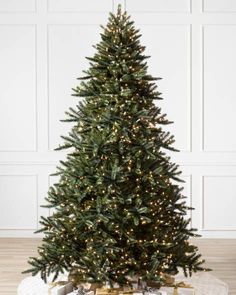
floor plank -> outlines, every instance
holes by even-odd
[[[27,275],[20,274],[22,271],[28,268],[27,261],[28,257],[36,255],[36,250],[41,241],[40,239],[18,238],[0,238],[0,295],[16,295],[18,283]],[[213,269],[212,275],[213,274],[227,283],[230,288],[230,295],[236,295],[236,239],[196,239],[192,242],[197,245],[198,245],[199,249],[206,261],[206,266]]]
[[[221,279],[229,285],[230,295],[236,295],[236,239],[196,239],[193,243],[197,245],[201,253],[206,261],[206,266],[212,268],[212,274]]]
[[[19,283],[23,278],[27,276],[27,274],[21,274],[22,271],[28,268],[27,260],[29,256],[33,256],[37,254],[36,253],[37,246],[41,243],[41,239],[17,238],[0,238],[0,295],[17,295],[17,287]]]

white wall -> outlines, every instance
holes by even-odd
[[[79,84],[76,79],[87,66],[85,58],[93,53],[92,45],[99,41],[100,24],[106,24],[108,11],[112,10],[121,1],[136,21],[136,26],[141,28],[143,44],[147,46],[146,53],[151,55],[149,62],[149,72],[164,79],[159,82],[159,87],[165,99],[162,103],[163,109],[175,123],[170,129],[176,136],[176,146],[181,149],[181,153],[173,155],[173,160],[179,163],[183,172],[186,193],[189,197],[188,201],[197,209],[192,212],[192,225],[199,228],[204,237],[236,237],[236,110],[235,87],[236,65],[236,0],[129,0],[123,1],[99,0],[0,0],[0,165],[0,236],[31,236],[38,225],[39,216],[49,212],[39,207],[46,195],[48,187],[55,180],[48,175],[54,171],[59,159],[63,158],[64,153],[52,151],[60,141],[60,135],[65,134],[70,127],[60,121],[68,107],[76,104],[76,99],[71,96],[71,88]]]

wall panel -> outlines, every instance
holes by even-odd
[[[202,226],[204,230],[215,230],[213,231],[222,230],[226,231],[231,230],[236,230],[236,221],[235,216],[236,206],[235,202],[236,196],[235,186],[236,180],[236,175],[211,175],[203,177],[203,204],[203,215]]]
[[[37,140],[36,135],[37,131],[36,126],[36,51],[36,45],[35,40],[36,34],[34,25],[0,25],[0,52],[1,50],[0,59],[1,68],[0,66],[0,91],[1,95],[0,104],[0,132],[1,136],[0,145],[0,151],[35,151],[37,147]]]
[[[34,175],[0,175],[0,193],[1,197],[0,216],[0,229],[23,230],[36,229],[38,216],[37,211],[38,200],[37,199],[37,177]]]
[[[203,11],[206,12],[219,12],[223,13],[224,12],[236,12],[236,1],[234,0],[203,0]]]
[[[36,1],[34,0],[0,0],[0,12],[6,12],[4,13],[15,12],[34,12],[36,8]]]
[[[236,151],[236,138],[232,132],[231,126],[236,126],[235,108],[236,110],[235,89],[234,87],[236,71],[236,60],[234,57],[236,50],[236,25],[209,25],[203,27],[203,147],[205,151],[210,151],[229,152]]]
[[[133,12],[145,13],[146,12],[169,12],[173,13],[174,12],[190,12],[191,8],[191,0],[174,0],[176,1],[170,0],[151,0],[143,1],[131,0],[127,0],[126,4],[127,10],[129,10]]]
[[[48,8],[50,12],[102,12],[106,11],[107,12],[111,10],[112,8],[112,1],[108,0],[102,0],[98,1],[90,0],[82,1],[84,0],[48,0]]]
[[[88,60],[86,60],[85,56],[91,56],[94,52],[92,45],[97,43],[99,39],[99,30],[98,26],[90,25],[86,26],[72,25],[50,25],[48,29],[48,48],[49,86],[49,137],[49,147],[51,150],[58,146],[59,143],[62,143],[60,136],[67,133],[71,128],[70,124],[61,123],[59,120],[65,118],[65,113],[70,107],[75,106],[79,99],[70,95],[73,93],[72,88],[75,88],[80,82],[76,78],[84,75],[81,71],[88,68]]]
[[[167,113],[169,119],[175,123],[165,128],[175,135],[176,139],[176,147],[183,151],[191,151],[191,28],[187,25],[157,25],[155,26],[141,26],[142,37],[142,41],[146,46],[146,53],[152,57],[148,60],[149,68],[149,72],[153,74],[156,78],[161,76],[162,80],[158,81],[159,91],[162,92],[163,101],[157,101],[156,104],[162,107],[164,113]]]

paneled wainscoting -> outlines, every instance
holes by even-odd
[[[61,122],[69,108],[75,106],[81,100],[71,96],[72,91],[79,83],[76,78],[84,75],[83,70],[89,69],[89,62],[84,56],[93,56],[95,51],[92,45],[99,42],[102,30],[99,25],[106,24],[109,11],[115,12],[119,3],[131,15],[137,29],[140,29],[142,45],[146,46],[145,55],[150,55],[148,73],[164,79],[157,81],[158,91],[162,92],[164,100],[155,102],[174,124],[166,126],[166,131],[170,131],[176,138],[175,146],[181,153],[170,153],[172,161],[179,164],[182,172],[183,185],[188,204],[196,209],[189,214],[192,220],[192,226],[198,229],[203,238],[214,238],[231,239],[236,238],[236,192],[235,188],[236,176],[236,141],[235,130],[236,120],[235,111],[236,107],[235,92],[236,60],[236,0],[98,0],[0,0],[0,94],[0,197],[0,237],[34,238],[33,232],[40,227],[39,219],[40,215],[47,216],[52,212],[42,207],[49,187],[59,180],[50,176],[69,151],[54,151],[63,141],[60,136],[66,136],[73,125]]]

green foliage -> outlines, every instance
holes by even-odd
[[[39,249],[39,257],[30,258],[32,268],[26,271],[34,275],[40,272],[44,281],[50,273],[55,273],[55,277],[65,270],[71,271],[82,281],[105,282],[125,284],[129,276],[136,275],[145,280],[154,280],[162,283],[163,273],[176,274],[179,267],[183,269],[186,275],[196,271],[205,270],[202,266],[203,261],[197,251],[197,247],[189,243],[189,238],[197,236],[189,224],[190,220],[186,218],[187,210],[191,209],[185,203],[181,188],[175,181],[181,181],[178,166],[170,161],[170,157],[166,155],[165,150],[175,150],[172,145],[174,141],[174,137],[162,129],[162,125],[171,123],[153,102],[161,98],[153,77],[147,73],[147,57],[143,53],[144,49],[139,40],[140,35],[127,13],[122,13],[120,7],[116,15],[110,14],[108,23],[101,34],[101,42],[95,46],[97,51],[92,58],[88,58],[90,66],[78,87],[74,88],[74,95],[83,98],[74,109],[70,108],[64,121],[74,122],[74,126],[69,134],[63,137],[65,143],[57,149],[70,148],[66,161],[62,162],[56,174],[61,176],[59,182],[50,188],[47,196],[48,208],[54,208],[54,213],[48,218],[41,218],[42,227],[39,231],[45,233],[42,245]]]

